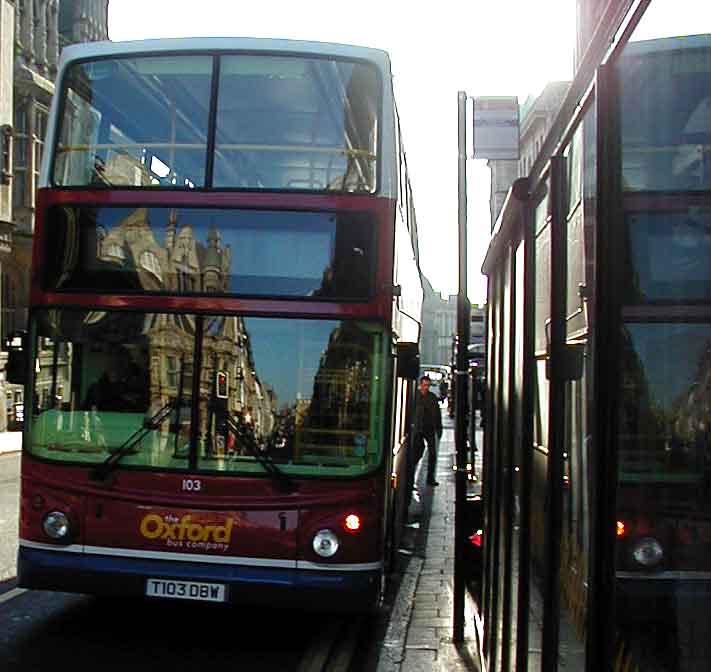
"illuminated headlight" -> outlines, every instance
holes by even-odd
[[[646,568],[652,568],[660,564],[664,556],[663,546],[654,538],[650,537],[645,537],[636,542],[632,549],[632,554],[636,562]]]
[[[320,556],[326,558],[332,557],[338,551],[339,545],[338,537],[330,530],[324,529],[317,532],[313,539],[313,550]]]
[[[70,525],[68,517],[63,512],[57,511],[52,511],[46,515],[43,521],[43,528],[46,535],[52,539],[59,541],[66,541],[69,537]]]

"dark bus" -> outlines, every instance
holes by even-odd
[[[530,175],[515,181],[498,221],[482,270],[489,276],[486,421],[484,465],[484,571],[479,606],[483,625],[482,658],[488,670],[678,672],[711,669],[711,433],[711,141],[711,37],[701,35],[626,42],[627,34],[612,50],[600,43],[600,64],[584,64],[573,83],[542,157]]]

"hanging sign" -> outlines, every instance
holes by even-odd
[[[502,160],[519,160],[519,106],[517,97],[475,97],[474,102],[474,159]]]

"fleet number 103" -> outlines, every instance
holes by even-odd
[[[197,492],[202,490],[202,483],[200,479],[182,479],[181,490],[191,492]]]

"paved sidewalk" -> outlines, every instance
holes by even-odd
[[[5,432],[0,432],[0,454],[19,452],[22,446],[22,432],[11,432],[7,431]]]
[[[437,474],[438,486],[433,488],[425,486],[426,454],[421,462],[424,467],[416,479],[419,492],[414,493],[410,520],[419,519],[423,528],[420,538],[406,569],[390,619],[390,623],[379,657],[377,672],[470,672],[479,670],[474,612],[474,606],[467,592],[465,610],[465,641],[456,647],[452,641],[454,542],[455,478],[453,469],[455,454],[453,421],[445,417],[445,428],[439,448]]]

